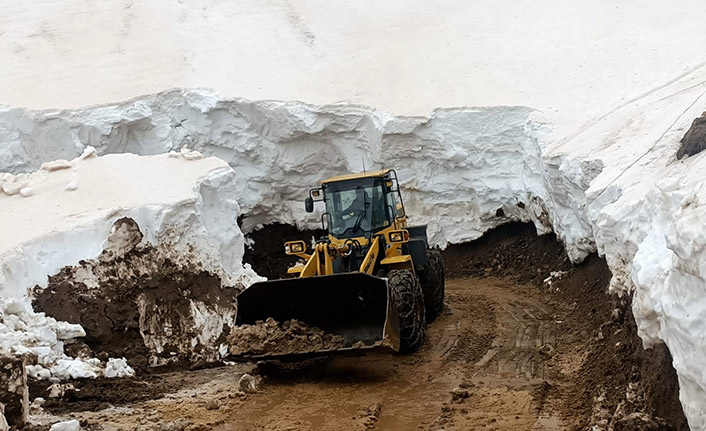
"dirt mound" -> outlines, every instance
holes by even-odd
[[[322,229],[300,231],[296,227],[285,224],[274,223],[265,226],[258,230],[249,233],[245,236],[252,241],[252,247],[246,247],[243,261],[250,264],[257,273],[270,279],[277,279],[287,277],[287,269],[298,261],[298,257],[284,255],[284,241],[302,240],[309,244],[312,238],[318,239],[326,234]]]
[[[585,418],[596,417],[595,407],[599,399],[601,408],[617,428],[617,422],[634,413],[639,413],[662,419],[676,430],[689,430],[679,399],[678,381],[668,349],[662,345],[649,350],[643,349],[631,311],[631,299],[607,294],[607,287],[611,274],[604,260],[592,255],[566,278],[551,285],[555,293],[549,298],[563,312],[555,317],[561,321],[564,332],[562,349],[566,354],[577,344],[588,343],[591,347],[578,368],[574,371],[576,384],[564,394],[564,408],[573,415]]]
[[[230,353],[236,356],[274,354],[285,354],[305,352],[310,352],[340,348],[344,346],[344,339],[339,336],[332,335],[297,320],[290,320],[280,324],[271,318],[258,322],[254,325],[242,325],[233,328],[227,338]]]
[[[177,256],[170,250],[149,245],[136,245],[133,236],[122,219],[108,242],[110,246],[98,259],[81,261],[75,266],[68,266],[49,278],[48,286],[43,289],[35,288],[33,305],[35,309],[60,320],[81,324],[86,331],[85,342],[95,356],[126,357],[132,367],[144,370],[148,365],[165,365],[182,361],[219,360],[218,347],[225,338],[235,317],[237,288],[223,288],[219,277],[203,270],[186,255]]]
[[[608,294],[608,285],[612,275],[604,259],[592,254],[581,265],[571,266],[562,246],[553,234],[537,236],[533,225],[514,223],[494,229],[475,242],[449,246],[443,255],[447,277],[507,277],[525,283],[530,283],[542,290],[531,295],[540,295],[551,304],[556,313],[553,319],[559,323],[557,351],[552,354],[559,359],[550,361],[573,377],[568,384],[552,387],[546,396],[559,399],[565,417],[577,417],[576,426],[583,429],[598,420],[595,408],[597,404],[613,424],[633,413],[639,413],[663,419],[676,430],[689,430],[678,396],[678,382],[669,352],[664,345],[648,350],[643,349],[631,311],[631,299]],[[563,277],[555,278],[550,287],[542,282],[553,273],[564,272]]]
[[[315,424],[355,430],[373,426],[382,429],[529,429],[545,423],[547,429],[688,429],[678,398],[678,382],[666,347],[644,351],[632,318],[629,298],[621,299],[606,293],[611,274],[604,260],[593,254],[583,264],[572,267],[553,236],[536,237],[533,226],[518,224],[505,226],[470,244],[450,247],[445,262],[448,273],[467,277],[447,279],[447,308],[437,321],[428,326],[426,343],[418,353],[404,356],[372,351],[317,359],[310,368],[288,367],[285,377],[266,373],[261,391],[247,397],[223,398],[223,381],[232,371],[207,370],[141,375],[134,379],[79,381],[60,398],[46,401],[51,412],[85,410],[79,415],[96,423],[112,422],[120,430],[127,416],[107,410],[99,414],[87,411],[134,402],[133,423],[141,423],[160,412],[160,421],[171,421],[186,417],[195,423],[230,424],[239,429],[269,428],[274,423],[292,428],[313,429]],[[245,351],[287,353],[301,350],[301,342],[311,347],[312,328],[303,327],[297,322],[268,322],[228,332],[222,341],[241,354]],[[326,335],[314,330],[314,346],[327,345]],[[30,396],[46,396],[46,390],[33,383]],[[214,388],[210,396],[194,391],[194,386]],[[150,401],[161,393],[173,393],[158,403]],[[549,283],[543,282],[552,272],[563,272]],[[165,295],[166,307],[178,300]],[[326,419],[321,416],[321,405],[328,406]],[[261,373],[266,362],[277,362],[270,358],[257,366]],[[167,310],[178,314],[179,306]]]
[[[491,275],[510,278],[525,283],[529,282],[540,283],[556,271],[565,271],[571,269],[571,264],[562,247],[554,234],[537,236],[535,227],[531,224],[511,223],[488,232],[478,240],[468,243],[451,245],[442,253],[447,278],[462,277],[483,277]]]

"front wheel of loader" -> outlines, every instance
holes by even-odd
[[[413,272],[405,270],[394,270],[389,272],[387,276],[391,294],[392,303],[396,310],[399,319],[400,339],[400,353],[406,354],[415,352],[420,349],[424,341],[426,320],[425,315],[424,298],[420,284],[418,279]]]
[[[424,297],[427,323],[433,322],[442,312],[444,308],[445,284],[445,279],[444,268],[441,254],[439,250],[435,249],[427,249],[427,263],[425,269],[419,273],[420,281]]]

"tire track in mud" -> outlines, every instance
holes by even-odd
[[[531,288],[501,279],[488,278],[484,279],[457,279],[448,281],[447,288],[473,292],[474,296],[487,302],[489,307],[494,310],[492,323],[496,326],[489,332],[495,336],[484,354],[472,364],[457,363],[453,365],[462,368],[462,400],[453,400],[443,406],[440,414],[425,429],[460,430],[464,429],[529,430],[545,430],[562,429],[560,419],[554,412],[544,408],[548,389],[552,385],[545,380],[551,373],[546,370],[545,362],[556,348],[555,324],[549,309],[535,298],[536,294]],[[487,323],[487,319],[478,319],[476,315],[470,325],[477,326],[479,322]]]
[[[397,355],[387,352],[377,352],[358,357],[334,357],[325,369],[319,368],[286,378],[266,378],[264,391],[249,400],[218,430],[269,430],[300,429],[306,430],[375,429],[382,430],[439,429],[454,430],[483,428],[502,430],[555,429],[542,425],[538,401],[534,395],[543,383],[544,369],[538,349],[553,341],[553,328],[548,310],[538,302],[514,291],[525,289],[509,281],[489,278],[447,280],[447,309],[438,320],[429,326],[425,345],[419,353],[407,356]]]
[[[169,394],[160,399],[130,404],[128,409],[81,413],[77,416],[91,424],[100,424],[104,429],[147,430],[144,423],[162,423],[183,419],[190,429],[242,430],[439,430],[493,429],[498,430],[549,430],[558,428],[544,425],[542,418],[546,395],[546,368],[537,350],[554,338],[550,309],[532,297],[530,288],[504,279],[490,278],[478,279],[468,278],[447,280],[447,310],[428,327],[426,343],[417,354],[401,355],[388,351],[379,351],[351,356],[334,356],[326,362],[300,369],[294,368],[286,375],[264,375],[260,392],[241,397],[233,386],[238,376],[223,378],[231,367],[189,375],[190,379],[177,394]],[[184,372],[162,376],[177,386]],[[559,422],[552,414],[544,414],[552,421]]]
[[[489,233],[474,243],[448,247],[443,258],[447,272],[447,310],[428,327],[426,343],[418,353],[404,356],[383,350],[310,362],[311,367],[289,366],[287,375],[269,373],[266,366],[257,367],[264,381],[257,393],[239,391],[240,374],[245,371],[241,365],[191,372],[183,370],[115,382],[95,381],[96,390],[103,388],[100,405],[114,403],[116,407],[95,412],[78,412],[80,404],[68,399],[59,399],[60,411],[87,422],[91,430],[124,430],[157,431],[174,422],[187,431],[219,429],[224,430],[463,430],[467,429],[514,430],[593,429],[596,397],[603,395],[601,406],[612,423],[617,423],[633,412],[667,421],[677,430],[688,430],[679,402],[676,376],[667,349],[643,351],[633,320],[629,319],[630,302],[613,298],[605,293],[611,275],[604,261],[593,255],[583,265],[572,267],[553,235],[537,237],[531,225],[508,225]],[[157,382],[162,389],[153,397],[129,400],[112,396],[118,383],[123,393],[137,392]],[[629,402],[633,387],[643,390],[639,404]],[[546,284],[542,282],[558,270],[564,275]],[[620,415],[614,414],[618,406],[626,407]]]

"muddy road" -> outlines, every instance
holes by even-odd
[[[546,400],[547,388],[556,384],[547,363],[556,349],[555,323],[550,309],[526,291],[533,288],[504,279],[490,277],[482,279],[462,278],[447,280],[447,310],[428,328],[426,344],[419,353],[403,356],[385,350],[353,356],[337,356],[297,369],[284,371],[278,367],[241,364],[217,369],[162,374],[159,380],[166,393],[153,400],[131,403],[121,407],[112,407],[108,399],[100,406],[85,406],[93,410],[68,414],[105,429],[153,429],[160,429],[158,423],[188,429],[244,430],[331,430],[490,429],[503,430],[564,429],[559,415]],[[246,372],[256,375],[259,381],[257,391],[253,393],[242,392],[238,383],[241,375]],[[139,391],[140,385],[136,384],[130,389]]]
[[[553,236],[536,237],[531,227],[520,225],[500,229],[471,244],[450,247],[444,257],[448,275],[445,312],[427,328],[427,339],[421,351],[411,355],[399,355],[385,350],[324,358],[307,364],[280,366],[244,363],[197,370],[156,371],[128,379],[77,381],[60,397],[46,400],[42,413],[34,416],[46,423],[67,417],[80,419],[87,430],[338,430],[634,430],[688,430],[678,399],[678,388],[668,352],[663,348],[643,351],[629,311],[629,298],[616,299],[606,294],[610,274],[604,261],[594,256],[578,267],[571,266]],[[30,395],[46,397],[45,388],[36,387]]]
[[[448,310],[428,328],[427,342],[419,353],[407,356],[378,352],[358,357],[335,357],[324,365],[287,378],[267,378],[261,392],[245,403],[218,430],[319,429],[324,430],[357,429],[403,430],[418,429],[496,429],[501,430],[560,429],[558,416],[543,405],[542,388],[545,384],[545,357],[538,353],[542,349],[555,350],[554,324],[549,313],[540,302],[522,293],[522,287],[502,279],[454,279],[447,282]]]

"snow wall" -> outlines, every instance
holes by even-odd
[[[204,158],[196,152],[144,157],[132,154],[118,154],[96,157],[93,147],[86,147],[76,159],[48,162],[33,174],[0,175],[0,286],[0,353],[28,354],[37,356],[37,363],[27,367],[30,376],[42,379],[90,378],[99,376],[120,377],[133,373],[123,358],[114,358],[102,361],[83,354],[73,358],[64,349],[88,334],[82,326],[63,322],[33,311],[27,292],[36,286],[47,287],[48,277],[69,266],[85,292],[72,291],[70,296],[91,295],[105,299],[104,283],[115,283],[116,278],[139,278],[158,273],[160,262],[168,262],[169,268],[187,268],[190,273],[208,272],[219,278],[218,286],[231,291],[260,279],[249,267],[242,265],[245,239],[235,222],[240,212],[236,199],[238,191],[233,169],[217,157]],[[226,307],[202,298],[189,297],[189,310],[162,316],[158,313],[141,311],[139,327],[151,352],[161,352],[168,345],[184,345],[179,354],[218,357],[221,347],[217,342],[226,325],[234,321],[234,306]],[[119,264],[137,245],[149,247],[140,251],[142,266],[123,268]],[[154,300],[144,297],[139,305],[143,308],[155,307]],[[158,338],[166,327],[173,327],[171,337]],[[125,219],[134,223],[134,232],[123,229]],[[106,321],[111,320],[106,307],[97,312]],[[181,326],[188,326],[189,331],[180,331]],[[95,268],[107,268],[102,273]]]
[[[571,259],[577,263],[594,250],[605,256],[614,275],[610,289],[619,294],[634,294],[633,312],[646,347],[665,341],[672,354],[680,383],[681,398],[691,429],[706,429],[706,345],[703,322],[706,312],[706,243],[700,205],[706,198],[700,173],[706,166],[703,154],[677,161],[675,157],[681,137],[706,104],[706,70],[702,67],[619,107],[586,125],[561,142],[551,142],[551,128],[537,111],[523,107],[437,109],[427,117],[404,117],[358,105],[342,104],[314,106],[298,102],[254,101],[221,98],[208,90],[175,90],[137,98],[123,103],[73,110],[31,111],[7,107],[0,110],[0,171],[23,172],[35,169],[46,160],[74,157],[90,144],[102,154],[128,152],[151,155],[187,147],[227,160],[234,171],[245,232],[274,221],[313,227],[318,219],[304,212],[302,202],[308,188],[329,175],[385,167],[397,169],[412,223],[428,223],[431,242],[441,245],[472,240],[499,224],[517,220],[534,222],[540,233],[553,230],[564,244]]]

